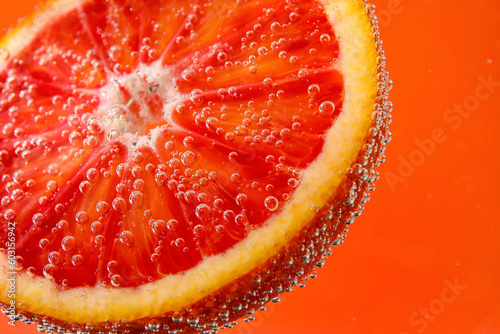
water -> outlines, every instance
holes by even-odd
[[[204,23],[203,11],[177,13],[183,31],[172,43],[163,45],[159,35],[167,22],[161,20],[168,15],[163,12],[136,49],[131,50],[130,37],[125,32],[105,50],[108,64],[104,64],[97,51],[69,50],[67,54],[51,54],[44,45],[34,57],[36,65],[49,70],[36,75],[62,83],[67,72],[69,92],[55,92],[48,105],[41,105],[42,85],[23,83],[21,69],[27,63],[20,57],[16,62],[17,66],[3,83],[1,111],[10,118],[0,126],[6,148],[0,151],[3,218],[11,222],[20,216],[35,228],[45,228],[55,235],[32,242],[43,259],[43,267],[32,267],[37,255],[30,247],[27,270],[30,275],[40,275],[65,285],[95,284],[92,280],[65,277],[60,268],[96,272],[92,259],[102,256],[101,251],[112,249],[106,256],[117,257],[109,276],[101,278],[108,287],[134,286],[159,279],[168,274],[185,271],[202,257],[225,251],[282,209],[302,183],[302,172],[320,152],[325,133],[342,110],[342,95],[326,84],[334,73],[325,73],[337,59],[335,34],[316,17],[289,4],[287,8],[270,8],[258,13],[247,13],[252,23],[235,33],[236,42],[216,42],[193,52],[207,37],[196,30]],[[304,266],[318,257],[313,248],[301,252],[302,259],[292,255],[282,261],[287,266]],[[140,265],[126,273],[113,270],[127,266],[117,254],[133,254]],[[178,313],[172,316],[172,322],[211,327],[197,318]],[[351,205],[370,199],[355,188],[344,202]],[[248,301],[238,300],[230,305],[235,312],[248,309]],[[280,298],[260,291],[256,304]],[[371,170],[361,170],[362,181],[377,178]],[[152,320],[143,327],[150,331],[158,330],[159,323]],[[301,24],[303,34],[290,34],[295,24]],[[75,43],[85,43],[85,35],[75,33]],[[319,204],[307,203],[311,212],[320,212]],[[60,70],[51,66],[52,56],[62,64]],[[219,311],[220,322],[228,321],[227,312]],[[289,281],[300,286],[306,283],[291,276]],[[27,212],[21,209],[34,198],[34,204]],[[269,278],[251,279],[257,285]],[[10,57],[0,50],[0,59]],[[294,44],[301,37],[304,45]],[[315,63],[307,63],[312,56]]]

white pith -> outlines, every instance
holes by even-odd
[[[97,111],[93,116],[101,119],[104,127],[103,131],[107,134],[114,130],[118,130],[122,137],[122,142],[129,147],[133,145],[146,145],[153,148],[156,135],[159,131],[159,126],[146,131],[144,127],[145,122],[167,124],[171,127],[175,127],[176,123],[171,119],[177,104],[186,99],[177,89],[172,71],[168,67],[162,66],[160,60],[148,65],[140,64],[134,72],[120,76],[111,74],[111,78],[106,85],[99,89],[100,103]],[[157,119],[146,102],[156,96],[162,96],[162,120]],[[134,102],[140,107],[137,115],[133,114],[129,109]],[[131,94],[131,98],[125,98],[121,92],[120,86]],[[117,108],[121,113],[116,113]]]
[[[264,263],[274,254],[287,245],[290,240],[313,219],[316,212],[310,207],[323,207],[343,179],[348,168],[356,158],[370,124],[377,91],[377,53],[369,19],[360,9],[365,7],[363,1],[341,0],[322,0],[325,9],[340,40],[340,57],[337,65],[340,72],[344,74],[345,88],[343,111],[327,134],[323,151],[303,173],[302,182],[280,214],[272,217],[262,228],[253,231],[243,240],[225,253],[207,258],[199,265],[183,273],[169,276],[136,288],[105,288],[101,286],[78,288],[62,291],[52,282],[40,277],[30,277],[23,273],[17,276],[17,302],[20,309],[68,321],[83,323],[121,320],[130,321],[146,317],[160,316],[166,312],[179,310],[218,290],[254,268]],[[172,83],[168,73],[158,76],[148,69],[142,68],[141,72],[148,78],[145,82],[159,85],[160,89],[172,89],[166,82]],[[7,303],[8,279],[7,260],[6,255],[0,255],[0,264],[5,264],[0,270],[0,281],[1,301]],[[110,83],[101,93],[108,96],[115,96],[101,106],[100,113],[104,120],[107,110],[115,104],[127,104],[118,98],[114,87]],[[110,118],[105,121],[106,130],[131,128],[124,120]],[[136,86],[130,78],[118,76],[117,81],[138,92],[149,89],[148,85]],[[167,90],[164,94],[171,94],[172,102],[165,104],[164,115],[166,121],[180,97]],[[67,5],[67,0],[56,0],[53,7],[60,9],[59,15],[65,10],[70,10],[74,4]],[[18,45],[5,45],[13,54],[22,47]],[[143,143],[148,144],[148,136],[138,138]],[[137,136],[132,131],[128,131],[125,136]],[[148,110],[144,109],[144,116],[148,118]],[[6,65],[0,61],[0,70]],[[43,26],[44,22],[39,20],[38,25]]]

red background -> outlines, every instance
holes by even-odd
[[[495,207],[499,199],[500,143],[499,126],[500,114],[500,3],[496,0],[459,1],[454,0],[373,0],[377,7],[390,74],[395,84],[391,96],[394,106],[392,126],[393,140],[387,150],[387,161],[380,170],[381,178],[364,213],[353,226],[345,243],[337,247],[316,279],[308,281],[307,287],[285,295],[281,303],[270,305],[267,311],[258,314],[256,320],[221,332],[228,334],[303,334],[369,333],[402,334],[466,333],[471,334],[500,333],[500,212]],[[32,9],[37,0],[0,0],[0,34]],[[14,327],[7,325],[7,317],[1,316],[0,332],[6,334],[37,334],[36,328],[19,323]],[[455,112],[462,107],[463,115]]]

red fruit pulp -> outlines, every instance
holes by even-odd
[[[28,273],[52,279],[63,288],[100,285],[118,287],[135,286],[192,268],[205,257],[224,252],[282,208],[300,183],[301,173],[321,152],[325,135],[342,109],[342,77],[334,66],[338,57],[338,42],[321,6],[313,1],[302,1],[292,5],[285,1],[238,2],[216,1],[204,4],[194,1],[130,1],[109,2],[91,1],[61,17],[39,33],[9,64],[0,74],[0,140],[2,227],[12,220],[18,223],[17,261]],[[8,232],[1,230],[0,239],[5,240]]]

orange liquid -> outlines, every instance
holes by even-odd
[[[498,181],[496,174],[500,167],[500,159],[496,153],[500,140],[498,132],[500,96],[500,4],[495,0],[460,2],[449,0],[375,0],[388,63],[388,68],[395,85],[390,97],[394,104],[393,139],[388,148],[387,161],[380,169],[381,177],[364,214],[353,225],[344,245],[337,246],[316,279],[307,281],[307,287],[285,295],[279,304],[269,304],[267,312],[258,313],[254,322],[241,323],[233,329],[221,331],[228,334],[305,333],[325,334],[350,333],[440,334],[445,333],[500,333],[500,267],[498,263],[500,252],[500,215],[495,205],[498,200]],[[28,14],[36,1],[26,0],[20,3],[0,0],[0,23],[2,27],[15,25],[16,18]],[[7,334],[37,334],[36,327],[17,323],[15,327],[9,326],[6,317],[2,316],[0,332]]]

